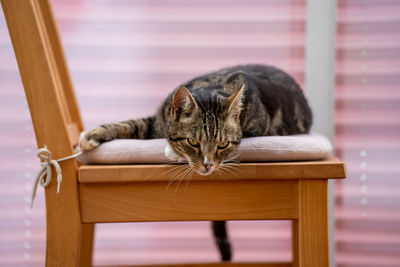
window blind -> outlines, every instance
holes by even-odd
[[[338,15],[337,49],[336,116],[336,146],[338,154],[348,165],[348,179],[336,182],[336,217],[337,265],[341,267],[354,266],[369,266],[392,267],[400,265],[400,170],[399,166],[400,152],[400,93],[399,88],[400,78],[399,74],[400,60],[400,1],[378,1],[338,0]]]

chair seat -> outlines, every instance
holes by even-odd
[[[82,222],[86,223],[109,222],[156,221],[217,220],[227,220],[298,219],[299,215],[299,203],[300,181],[314,180],[327,182],[326,178],[345,178],[345,172],[344,163],[335,158],[331,158],[326,160],[301,162],[259,163],[242,163],[238,164],[227,172],[222,171],[206,176],[194,174],[188,184],[186,175],[181,175],[178,169],[183,167],[182,174],[187,170],[187,165],[86,165],[79,167],[79,188]]]
[[[206,176],[204,176],[194,173],[190,180],[195,181],[222,180],[249,180],[254,179],[258,180],[285,179],[341,179],[346,177],[345,164],[337,158],[332,157],[324,160],[312,161],[283,162],[247,163],[231,164],[232,168],[225,171],[216,172]],[[172,164],[168,165],[162,164],[137,164],[133,165],[83,165],[79,167],[78,174],[79,183],[83,184],[94,183],[138,182],[155,181],[168,181],[175,176],[179,176],[178,172],[181,165],[183,169],[185,165],[179,164]]]

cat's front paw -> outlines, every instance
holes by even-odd
[[[100,134],[101,134],[99,129],[97,128],[94,129],[89,131],[83,132],[80,135],[79,145],[82,151],[88,151],[93,149],[99,146],[100,144],[100,139],[101,141]]]

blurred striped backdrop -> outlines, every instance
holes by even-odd
[[[295,77],[300,84],[304,85],[304,59],[306,4],[305,0],[112,0],[52,0],[86,128],[91,128],[103,123],[150,115],[167,94],[178,85],[194,76],[229,65],[251,63],[267,63],[283,68]],[[399,162],[400,154],[400,94],[398,89],[400,60],[400,2],[395,0],[339,0],[338,17],[336,84],[336,153],[348,163],[348,180],[336,182],[336,224],[337,262],[339,267],[378,266],[390,267],[399,266],[400,258],[400,174]],[[33,210],[29,210],[29,199],[32,182],[39,168],[35,156],[36,144],[19,74],[3,15],[0,11],[0,266],[43,266],[45,253],[45,218],[43,193],[39,193]],[[208,223],[203,222],[99,224],[96,231],[95,264],[125,264],[189,262],[206,262],[218,260]],[[230,222],[230,231],[234,240],[235,261],[290,260],[290,223],[278,221],[270,222],[254,221],[250,222]]]
[[[336,118],[335,122],[336,132],[335,137],[337,153],[347,163],[348,177],[345,181],[337,181],[336,186],[336,247],[338,267],[394,267],[400,266],[400,118],[400,15],[400,1],[392,0],[373,1],[369,0],[338,0],[338,14],[336,76]]]

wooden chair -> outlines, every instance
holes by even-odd
[[[47,231],[46,266],[63,266],[67,267],[84,266],[91,266],[94,223],[107,222],[172,221],[211,220],[293,220],[293,263],[253,264],[255,266],[287,266],[318,267],[329,266],[328,217],[327,179],[345,178],[345,164],[333,158],[328,160],[307,162],[263,163],[252,163],[240,164],[235,177],[225,177],[218,175],[193,177],[190,186],[183,191],[164,190],[171,176],[168,172],[172,167],[163,165],[147,165],[79,166],[75,160],[62,162],[63,180],[60,194],[56,194],[56,182],[45,188]],[[73,154],[73,146],[77,144],[79,133],[84,129],[49,2],[45,0],[1,0],[18,63],[35,130],[38,147],[47,146],[55,159]],[[223,266],[236,264],[215,263],[208,266],[219,265]]]

